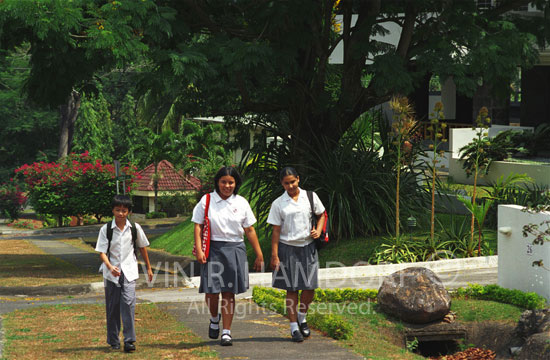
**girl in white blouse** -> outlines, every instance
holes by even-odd
[[[219,298],[220,292],[222,297],[221,314],[223,325],[221,345],[232,345],[231,328],[235,305],[235,294],[246,292],[248,288],[248,265],[243,235],[246,235],[256,254],[254,270],[260,272],[263,268],[263,256],[253,224],[257,221],[247,200],[237,194],[242,182],[240,175],[234,167],[222,167],[214,177],[215,192],[210,193],[210,201],[208,214],[211,230],[210,252],[207,259],[201,247],[201,237],[206,201],[206,194],[195,207],[191,221],[195,223],[194,234],[196,249],[196,257],[201,266],[201,279],[199,293],[205,293],[205,300],[210,311],[211,315],[209,330],[209,338],[216,339],[219,335]]]
[[[273,287],[287,290],[286,301],[287,313],[289,314],[291,339],[295,342],[300,342],[310,335],[310,330],[306,321],[306,316],[309,306],[313,299],[315,290],[318,286],[318,270],[319,266],[318,255],[314,240],[320,236],[325,220],[324,213],[325,209],[317,195],[313,193],[313,215],[307,192],[299,187],[300,179],[295,169],[291,167],[285,167],[280,174],[280,179],[285,192],[273,202],[267,221],[269,224],[273,225],[271,266],[273,270]],[[316,216],[317,220],[316,226],[312,227],[312,216]],[[298,295],[301,290],[300,298]]]

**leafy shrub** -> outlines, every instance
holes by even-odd
[[[162,196],[158,198],[158,202],[160,210],[166,213],[170,217],[174,217],[180,214],[190,214],[192,211],[196,203],[196,193],[184,194],[179,193],[169,196]]]
[[[290,153],[290,149],[296,146],[289,137],[280,137],[278,142],[261,138],[245,159],[244,174],[249,178],[255,179],[248,186],[250,200],[254,205],[261,226],[265,226],[265,220],[272,202],[284,191],[278,177],[278,171],[284,166],[293,166],[299,171],[301,188],[315,191],[321,199],[327,210],[330,223],[331,237],[335,240],[391,230],[395,228],[396,170],[395,147],[389,138],[382,139],[382,147],[366,141],[367,137],[365,131],[358,127],[356,132],[346,133],[339,143],[315,143],[321,141],[314,138],[307,144],[299,144],[301,149],[300,157]],[[419,183],[411,166],[401,173],[400,184],[400,213],[405,217],[412,213],[423,213],[428,198],[426,191]],[[384,119],[385,129],[379,128],[380,133],[390,133]],[[314,149],[327,149],[320,152]]]
[[[338,289],[321,289],[319,288],[315,290],[315,294],[314,301],[319,302],[339,303],[344,302],[348,302],[376,300],[377,295],[378,291],[374,289],[354,289],[350,288]]]
[[[353,331],[351,325],[346,322],[342,317],[336,314],[325,314],[318,312],[312,312],[308,314],[308,324],[317,329],[326,333],[334,339],[347,339],[351,337]],[[282,314],[286,314],[285,296],[285,292],[278,290],[259,287],[254,287],[253,292],[253,300],[259,305]]]
[[[23,207],[27,200],[26,196],[21,192],[18,186],[11,184],[5,184],[0,187],[0,217],[6,217],[11,220],[14,220],[18,218],[20,213],[23,209]]]
[[[489,138],[485,136],[473,139],[473,141],[460,149],[460,159],[464,160],[463,167],[466,171],[467,176],[470,176],[474,170],[474,161],[478,155],[478,164],[480,169],[484,169],[484,173],[487,174],[489,170],[490,166],[493,161],[498,161],[505,160],[518,150],[513,140],[517,133],[517,130],[507,130],[498,134],[493,138]]]
[[[111,214],[111,202],[116,190],[115,168],[112,164],[103,164],[101,159],[92,160],[86,152],[80,155],[72,154],[56,162],[47,163],[43,162],[36,162],[30,165],[26,164],[15,170],[18,176],[24,180],[27,186],[30,203],[37,212],[45,214],[51,214],[57,216],[60,227],[63,216],[92,214],[100,221],[102,216]],[[129,192],[133,183],[134,169],[125,166],[122,171],[126,176],[127,193]]]
[[[541,309],[546,307],[546,299],[543,297],[533,292],[523,292],[519,290],[503,288],[497,285],[492,284],[483,286],[478,284],[469,284],[469,287],[456,289],[454,296],[462,298],[470,298],[495,301],[514,305],[528,309]]]
[[[155,212],[150,212],[146,214],[146,218],[148,219],[152,219],[165,218],[167,217],[167,213],[165,212],[157,211],[153,211]]]
[[[533,179],[523,174],[518,174],[512,173],[505,179],[502,177],[492,184],[490,189],[486,191],[489,197],[494,200],[494,204],[490,209],[488,215],[488,221],[493,227],[497,227],[497,210],[499,204],[513,204],[533,208],[550,206],[550,188],[546,185],[541,185],[533,183]]]
[[[392,263],[401,263],[421,261],[420,255],[420,249],[414,241],[409,241],[409,238],[403,235],[395,237],[388,237],[384,238],[384,242],[375,248],[373,256],[369,259],[369,263],[373,264]]]

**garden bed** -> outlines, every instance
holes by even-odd
[[[533,179],[536,184],[550,186],[550,162],[540,162],[542,161],[532,162],[508,161],[493,161],[490,166],[488,174],[478,178],[478,184],[488,185],[495,182],[503,175],[505,179],[511,173],[525,174]],[[464,169],[463,168],[463,161],[456,158],[451,158],[450,161],[449,175],[453,180],[455,182],[465,184],[473,184],[473,176],[467,177]]]
[[[423,325],[408,324],[381,312],[376,303],[377,290],[347,289],[318,289],[308,315],[308,325],[338,340],[341,346],[347,347],[367,358],[404,359],[423,359],[427,356],[451,355],[453,353],[466,351],[480,356],[467,359],[491,359],[491,357],[480,357],[491,353],[505,356],[513,339],[513,330],[524,309],[544,307],[544,300],[535,294],[527,294],[490,285],[485,287],[477,286],[457,290],[453,295],[452,309],[457,315],[456,321],[448,324],[441,321]],[[269,288],[255,287],[253,293],[253,300],[260,305],[283,314],[285,313],[284,292]],[[442,339],[438,344],[437,337],[431,339],[433,343],[409,335],[424,329],[427,334],[431,327]],[[496,299],[513,303],[500,303]]]

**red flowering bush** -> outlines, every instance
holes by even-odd
[[[12,220],[14,220],[18,218],[21,211],[22,211],[23,207],[27,200],[26,196],[22,192],[17,185],[9,184],[3,184],[0,188],[0,217],[6,217]]]
[[[110,203],[116,191],[116,185],[115,170],[113,164],[103,164],[102,160],[90,158],[89,154],[86,152],[82,154],[72,154],[57,162],[46,163],[42,162],[36,162],[30,165],[26,164],[15,170],[18,176],[22,177],[28,188],[29,201],[37,213],[58,215],[59,220],[64,216],[73,216],[89,214],[94,215],[99,220],[105,215],[111,212]],[[127,192],[130,192],[135,172],[135,168],[125,167],[120,170],[126,177]]]

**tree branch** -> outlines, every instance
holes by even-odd
[[[397,48],[396,52],[401,58],[405,59],[412,39],[416,17],[416,11],[412,3],[408,1],[406,6],[405,13],[405,19],[403,25],[401,34]]]

